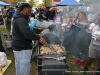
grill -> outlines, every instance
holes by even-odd
[[[37,62],[38,68],[38,75],[67,75],[67,73],[69,69],[67,64],[66,63],[67,55],[70,54],[77,54],[85,50],[87,46],[88,47],[89,46],[91,39],[91,34],[87,33],[85,29],[89,28],[88,27],[82,24],[78,24],[76,25],[72,25],[70,29],[67,33],[65,38],[62,44],[61,44],[60,40],[57,36],[57,35],[53,33],[53,29],[56,30],[53,28],[54,29],[50,28],[52,29],[47,28],[42,29],[40,33],[38,34],[46,40],[49,45],[59,45],[59,46],[64,52],[57,54],[58,53],[53,53],[53,54],[49,52],[47,54],[46,52],[42,53],[41,52],[41,47],[43,47],[41,44],[36,44],[33,50],[34,55],[33,53],[32,61],[33,61]],[[43,28],[43,26],[41,27]],[[38,43],[38,41],[36,42]]]
[[[41,50],[39,49],[43,46],[39,45],[36,45],[38,46],[35,46],[33,52],[34,54],[32,56],[33,60],[32,58],[32,63],[33,61],[37,62],[38,70],[38,75],[67,75],[67,72],[65,71],[68,71],[68,65],[66,63],[66,56],[67,58],[65,50],[64,51],[63,47],[61,47],[64,52],[65,53],[55,54],[44,54],[46,53],[42,54],[40,52]],[[34,51],[35,50],[37,51]]]
[[[68,65],[66,63],[67,54],[65,49],[63,48],[65,47],[62,47],[61,43],[58,37],[54,33],[50,32],[47,30],[43,30],[40,35],[41,36],[46,40],[48,44],[54,48],[54,50],[51,50],[55,52],[56,49],[57,51],[61,50],[64,52],[56,53],[51,53],[53,54],[49,53],[44,53],[46,52],[42,53],[41,54],[41,49],[43,52],[43,49],[48,48],[49,50],[49,47],[45,47],[41,44],[38,44],[38,41],[34,42],[35,47],[33,49],[32,60],[30,61],[35,62],[36,62],[38,67],[38,75],[67,75],[67,72],[65,71],[68,71]],[[57,46],[60,48],[58,49],[57,49],[53,46]]]

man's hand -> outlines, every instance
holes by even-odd
[[[43,44],[47,43],[45,39],[44,38],[40,38],[39,42]]]

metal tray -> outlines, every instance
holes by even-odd
[[[33,52],[35,48],[36,49],[36,53],[35,54],[39,56],[40,55],[40,56],[47,55],[45,56],[49,55],[47,56],[58,55],[56,56],[61,55],[66,55],[66,50],[60,45],[59,45],[64,52],[65,53],[57,54],[40,54],[40,49],[42,46],[43,45],[37,45],[36,48],[34,46]]]
[[[40,49],[42,45],[37,45],[33,48],[31,58],[31,62],[37,62],[37,58],[45,58],[52,59],[61,60],[65,58],[66,56],[67,58],[67,53],[65,49],[61,46],[62,50],[64,50],[64,53],[58,54],[49,54],[51,55],[47,54],[40,54]]]

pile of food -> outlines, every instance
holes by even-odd
[[[42,46],[40,50],[40,54],[60,54],[65,52],[61,49],[60,45],[50,45],[55,49],[53,50],[46,46]]]

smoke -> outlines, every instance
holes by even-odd
[[[60,28],[65,28],[66,30],[63,29],[61,30],[62,32],[62,34],[64,38],[61,38],[65,41],[67,41],[65,38],[69,35],[73,35],[69,38],[73,38],[71,39],[75,38],[72,36],[74,35],[70,34],[69,33],[70,28],[67,28],[71,26],[72,22],[72,21],[75,16],[75,12],[79,12],[78,13],[82,11],[86,13],[88,18],[89,23],[95,23],[96,21],[96,16],[97,14],[100,10],[99,11],[100,7],[99,9],[100,5],[100,1],[98,0],[99,1],[95,1],[87,5],[79,6],[71,6],[68,8],[63,8],[63,11],[59,11],[57,15],[58,16],[60,16],[60,20],[61,24],[54,23],[57,25],[55,26],[59,26],[59,25],[62,27]],[[84,41],[80,43],[83,43],[86,45],[90,46],[89,45],[91,38],[91,36],[87,37],[89,38],[87,43],[86,41],[85,44]],[[54,33],[57,33],[57,31],[60,31],[60,29],[54,28],[54,29],[56,32]],[[62,24],[66,24],[66,26],[64,27],[61,26]],[[86,36],[85,34],[80,34],[81,37],[83,35]],[[56,21],[58,19],[55,19],[55,23]],[[65,44],[67,43],[65,42],[64,42]],[[69,24],[70,26],[68,26]],[[73,33],[75,33],[74,31]],[[82,40],[81,38],[80,40]],[[82,46],[84,46],[83,44]]]
[[[96,18],[96,16],[99,11],[98,8],[99,10],[100,4],[97,2],[95,2],[90,4],[89,5],[78,6],[71,6],[67,8],[64,7],[63,10],[58,12],[58,14],[56,14],[56,17],[59,16],[57,20],[55,17],[55,21],[44,22],[42,25],[42,23],[38,26],[41,26],[45,28],[46,28],[52,25],[52,23],[54,27],[51,29],[51,32],[54,32],[57,36],[59,31],[60,37],[59,35],[60,39],[64,40],[67,35],[68,31],[69,33],[70,27],[72,24],[73,19],[75,16],[75,12],[79,12],[78,13],[81,11],[87,12],[86,13],[88,17],[88,19],[89,21],[94,22],[95,22]],[[87,7],[89,6],[90,10],[89,8],[89,11],[87,11]],[[67,25],[63,27],[62,25]],[[90,21],[89,19],[91,18],[91,19]],[[92,17],[91,15],[92,13]],[[60,20],[59,18],[60,16]],[[63,35],[63,39],[62,37]]]
[[[65,24],[68,25],[70,25],[72,21],[75,16],[75,12],[79,12],[78,13],[82,11],[86,13],[88,18],[89,23],[95,23],[96,19],[96,16],[97,14],[100,10],[99,11],[100,7],[100,0],[92,0],[92,2],[90,4],[81,6],[68,6],[68,8],[66,7],[62,7],[62,10],[58,12],[57,16],[60,16],[61,21],[60,19],[61,24],[60,25]],[[67,31],[63,33],[63,37],[65,37],[66,36],[68,31],[69,31],[69,28],[62,27],[66,29],[66,30]],[[56,25],[59,25],[59,24],[56,23]],[[65,30],[61,30],[64,31],[65,31]],[[60,30],[59,28],[58,30]],[[61,7],[60,8],[61,10]],[[64,41],[64,38],[63,39]]]

